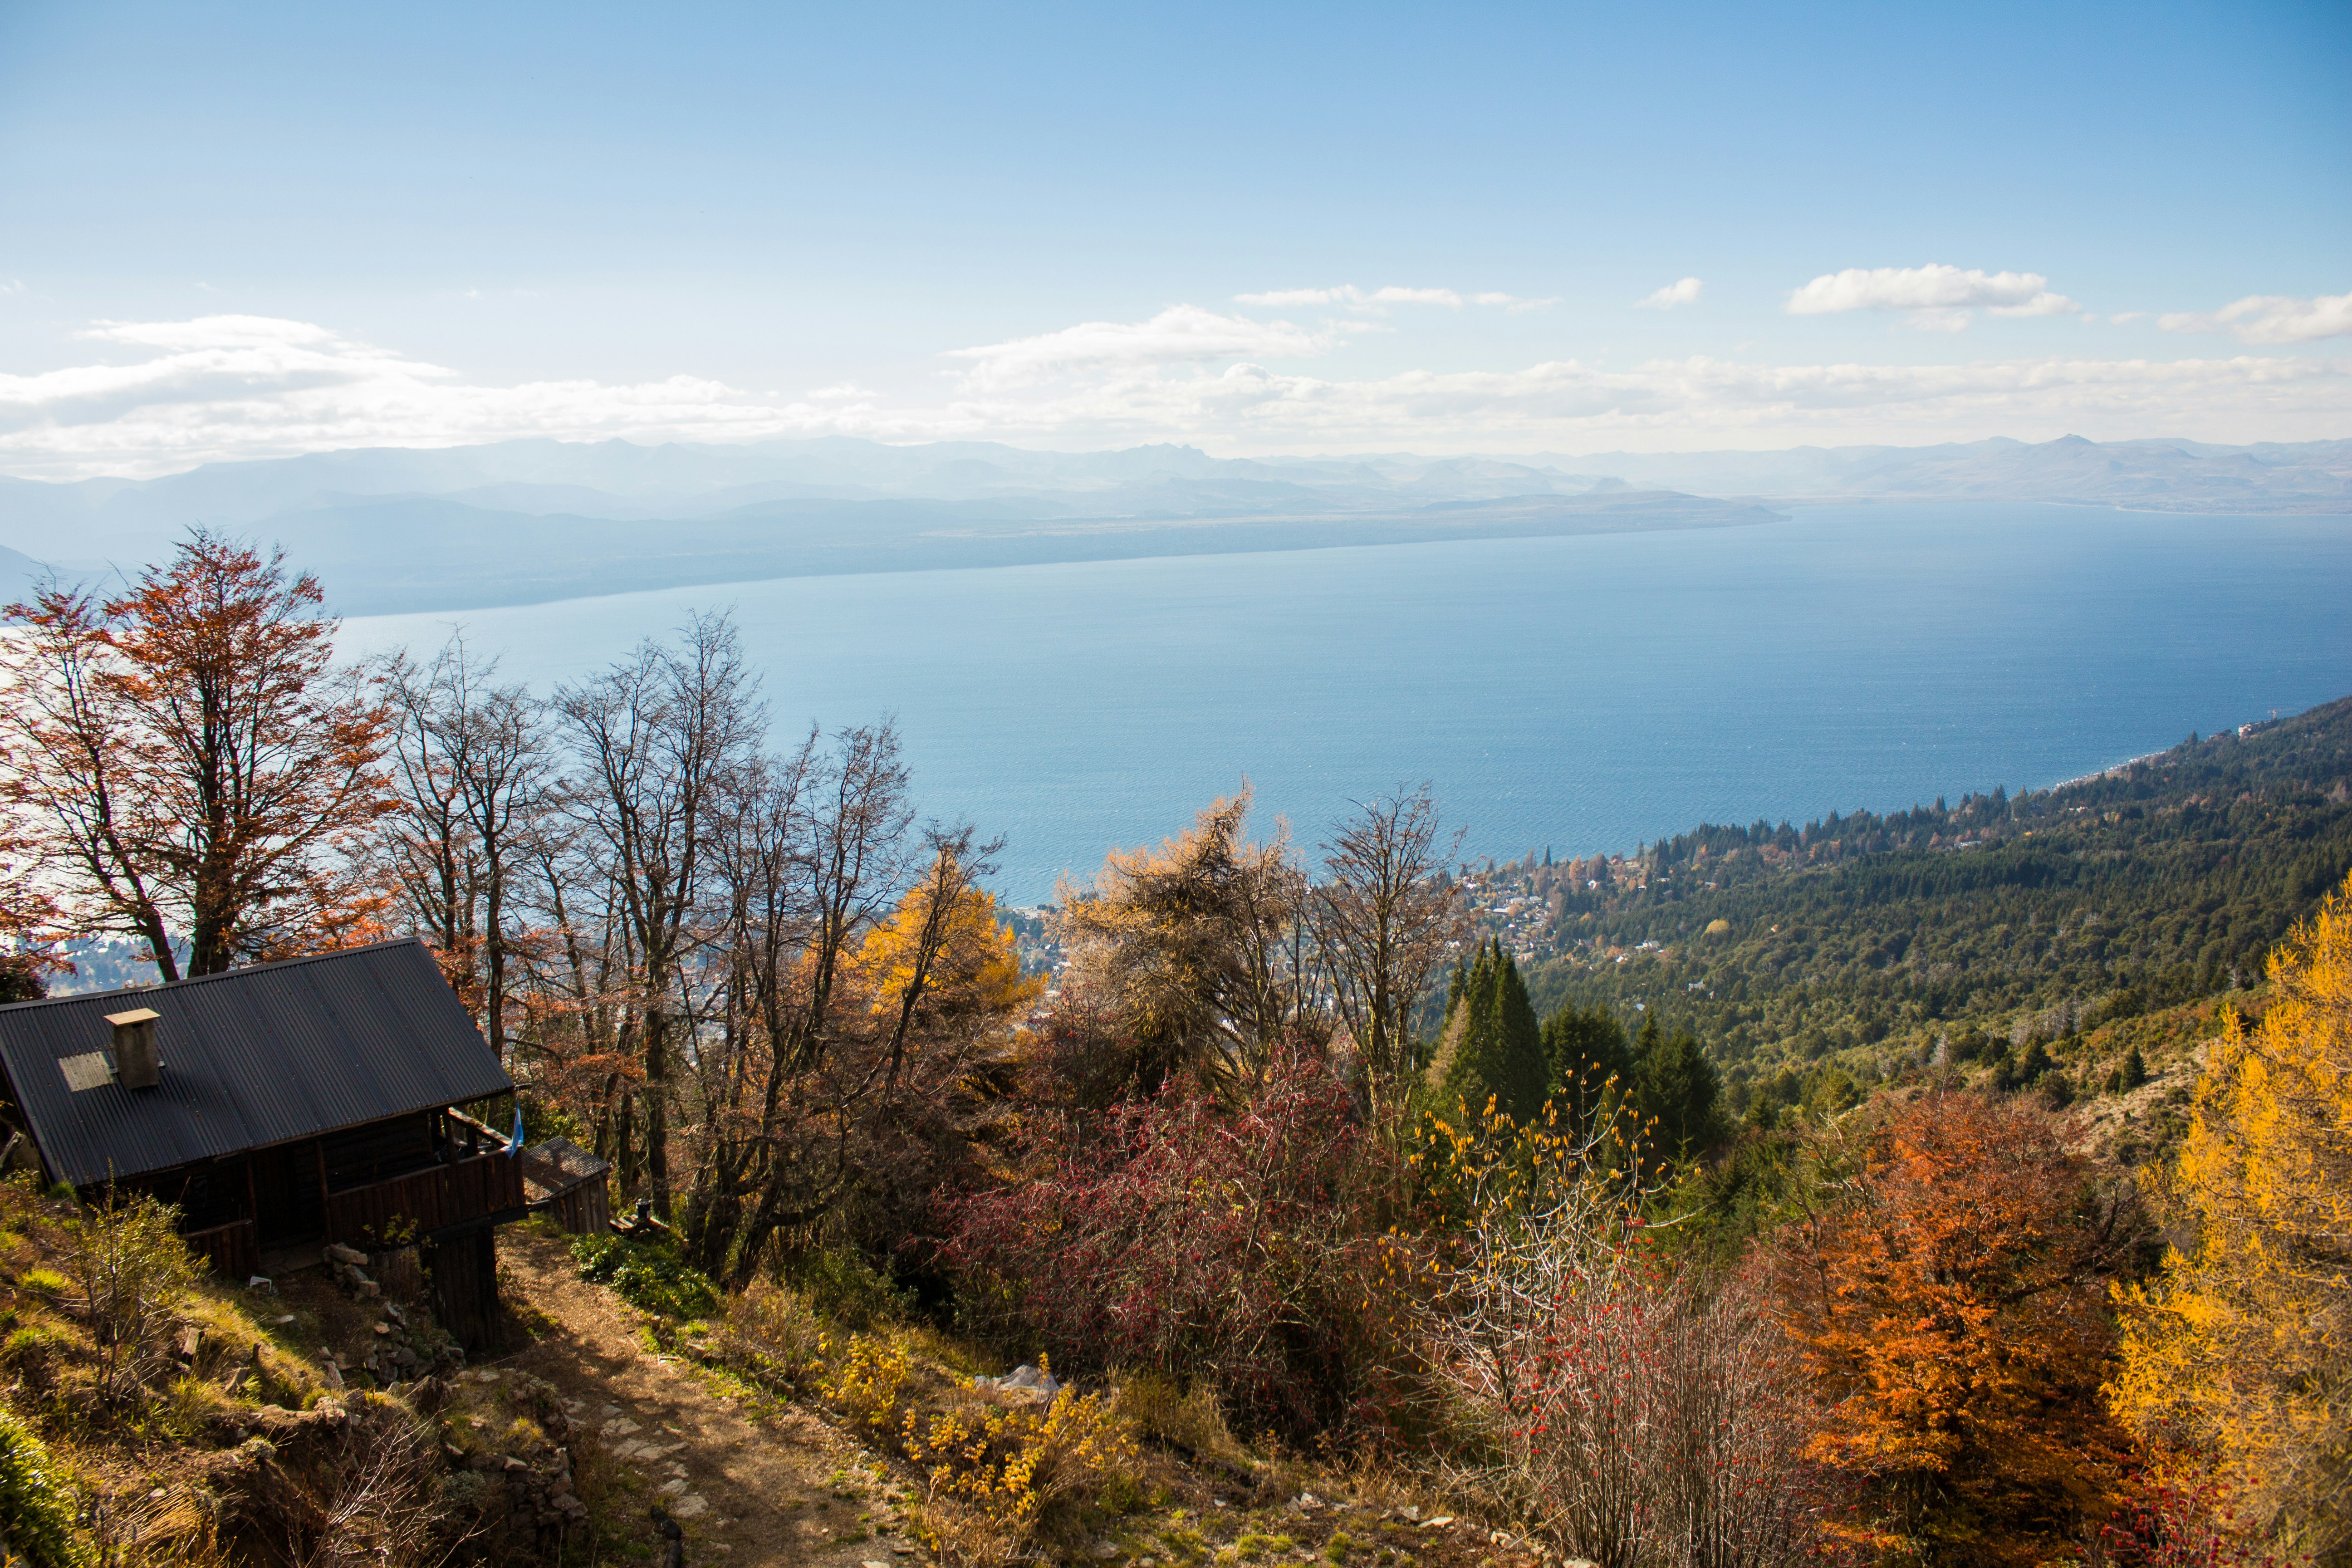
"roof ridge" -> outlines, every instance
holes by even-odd
[[[233,968],[216,973],[94,992],[79,992],[0,1005],[0,1014],[58,1005],[79,1004],[109,998],[178,992],[188,987],[275,970],[332,960],[405,945],[424,946],[421,937],[410,935]]]

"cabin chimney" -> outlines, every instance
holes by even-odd
[[[106,1016],[113,1033],[113,1048],[118,1083],[129,1089],[153,1089],[159,1085],[161,1066],[154,1043],[154,1025],[160,1015],[152,1009],[142,1008]]]

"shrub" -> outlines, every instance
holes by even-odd
[[[823,1317],[851,1330],[870,1330],[876,1323],[901,1318],[908,1307],[908,1295],[897,1289],[889,1276],[852,1247],[835,1245],[814,1253],[791,1272],[795,1282],[806,1294],[814,1310]]]
[[[642,1241],[607,1233],[579,1237],[572,1245],[572,1253],[583,1279],[611,1285],[626,1301],[656,1316],[675,1320],[709,1316],[722,1304],[719,1292],[708,1278],[684,1262],[667,1243]]]
[[[710,1349],[725,1366],[763,1384],[801,1388],[810,1384],[821,1368],[825,1344],[824,1323],[798,1293],[762,1279],[727,1300],[719,1331]]]
[[[77,1506],[69,1485],[42,1443],[12,1415],[0,1408],[0,1534],[5,1534],[0,1551],[11,1563],[20,1557],[38,1568],[76,1568],[89,1561],[90,1553],[73,1531]]]
[[[1601,1159],[1609,1148],[1527,1133],[1501,1148],[1458,1141],[1452,1171],[1464,1186],[1463,1237],[1427,1314],[1439,1373],[1459,1413],[1465,1463],[1499,1505],[1536,1521],[1559,1555],[1624,1565],[1736,1563],[1765,1568],[1809,1555],[1812,1473],[1801,1453],[1813,1425],[1798,1366],[1753,1280],[1740,1276],[1716,1289],[1675,1268],[1650,1238],[1638,1207],[1644,1194]]]
[[[897,1426],[899,1399],[910,1372],[910,1361],[904,1348],[889,1341],[860,1334],[853,1336],[845,1362],[822,1384],[823,1395],[852,1418],[882,1434],[891,1433]]]
[[[959,1304],[973,1326],[1012,1343],[1045,1346],[1059,1363],[1080,1371],[1123,1367],[1210,1383],[1251,1421],[1305,1433],[1345,1420],[1375,1384],[1389,1349],[1376,1307],[1387,1295],[1371,1205],[1384,1190],[1347,1089],[1310,1057],[1277,1056],[1244,1104],[1229,1110],[1205,1098],[1173,1095],[1118,1108],[1097,1131],[1076,1117],[1050,1122],[1042,1134],[1034,1179],[963,1201],[955,1213],[946,1257],[962,1274]]]
[[[50,1298],[62,1296],[68,1288],[68,1281],[55,1270],[45,1268],[36,1268],[26,1271],[19,1279],[20,1288],[32,1294]]]
[[[1240,1446],[1232,1436],[1212,1386],[1203,1381],[1184,1393],[1169,1378],[1149,1372],[1129,1376],[1118,1390],[1118,1408],[1145,1439],[1196,1456],[1233,1459],[1240,1454]]]
[[[908,1459],[927,1468],[930,1495],[977,1509],[997,1523],[1023,1535],[1052,1523],[1068,1505],[1096,1501],[1125,1481],[1139,1453],[1131,1430],[1102,1394],[1065,1392],[1043,1407],[976,1405],[923,1415],[910,1411],[904,1419],[898,1442]]]
[[[177,1233],[178,1210],[141,1194],[123,1201],[110,1187],[101,1203],[87,1206],[70,1230],[68,1263],[97,1352],[100,1397],[110,1401],[124,1399],[142,1387],[149,1373],[167,1361],[164,1342],[177,1310],[197,1283],[196,1265]]]

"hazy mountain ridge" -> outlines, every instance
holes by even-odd
[[[1929,500],[2066,502],[2172,511],[2352,513],[2352,440],[2226,447],[2175,439],[2096,443],[2072,436],[2036,445],[2003,438],[1924,447],[1805,447],[1770,453],[1599,454],[1572,460],[1635,483],[1708,493],[1742,492],[1785,501],[1817,500]],[[1569,460],[1537,457],[1528,462]]]
[[[1760,522],[1773,517],[1755,498],[1781,502],[1885,500],[2063,501],[2151,510],[2352,513],[2352,440],[2230,448],[2184,441],[2091,442],[2072,437],[2036,445],[2004,439],[1926,447],[1812,447],[1767,453],[1425,458],[1410,454],[1221,459],[1184,445],[1063,454],[972,441],[900,447],[844,437],[730,446],[526,440],[468,447],[362,449],[201,468],[150,480],[95,479],[66,484],[0,478],[0,542],[72,574],[155,560],[189,524],[203,523],[278,542],[327,581],[346,612],[448,608],[761,577]]]
[[[1286,511],[1171,517],[1046,517],[1035,506],[1003,500],[960,501],[798,500],[759,503],[710,518],[633,520],[488,510],[428,496],[368,500],[310,512],[282,514],[259,525],[325,582],[332,608],[344,615],[468,609],[653,589],[856,573],[884,573],[1486,538],[1760,524],[1780,515],[1759,507],[1654,492],[1628,492],[1593,498],[1528,498],[1324,515]]]

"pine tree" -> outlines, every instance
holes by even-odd
[[[1495,950],[1498,963],[1496,982],[1497,1040],[1496,1090],[1500,1107],[1524,1125],[1538,1115],[1549,1087],[1549,1068],[1542,1042],[1539,1024],[1515,960],[1502,949],[1498,939]]]
[[[1655,1141],[1662,1148],[1680,1153],[1700,1152],[1718,1141],[1717,1110],[1721,1090],[1720,1079],[1695,1035],[1686,1029],[1662,1042],[1654,1019],[1646,1022],[1643,1034],[1648,1045],[1640,1057],[1640,1091],[1644,1121],[1656,1120]]]
[[[1584,1012],[1570,1005],[1544,1022],[1541,1040],[1549,1069],[1548,1088],[1562,1119],[1579,1131],[1590,1131],[1608,1104],[1622,1100],[1630,1091],[1633,1084],[1631,1054],[1625,1031],[1615,1016],[1601,1006]]]
[[[2135,1044],[2129,1051],[2121,1070],[2120,1087],[2126,1092],[2143,1086],[2147,1080],[2147,1068],[2139,1048]]]
[[[1462,981],[1447,1024],[1454,1052],[1443,1090],[1443,1103],[1450,1109],[1457,1101],[1474,1115],[1484,1112],[1491,1098],[1495,1109],[1523,1123],[1539,1111],[1549,1079],[1540,1030],[1516,963],[1496,940],[1482,947]]]

